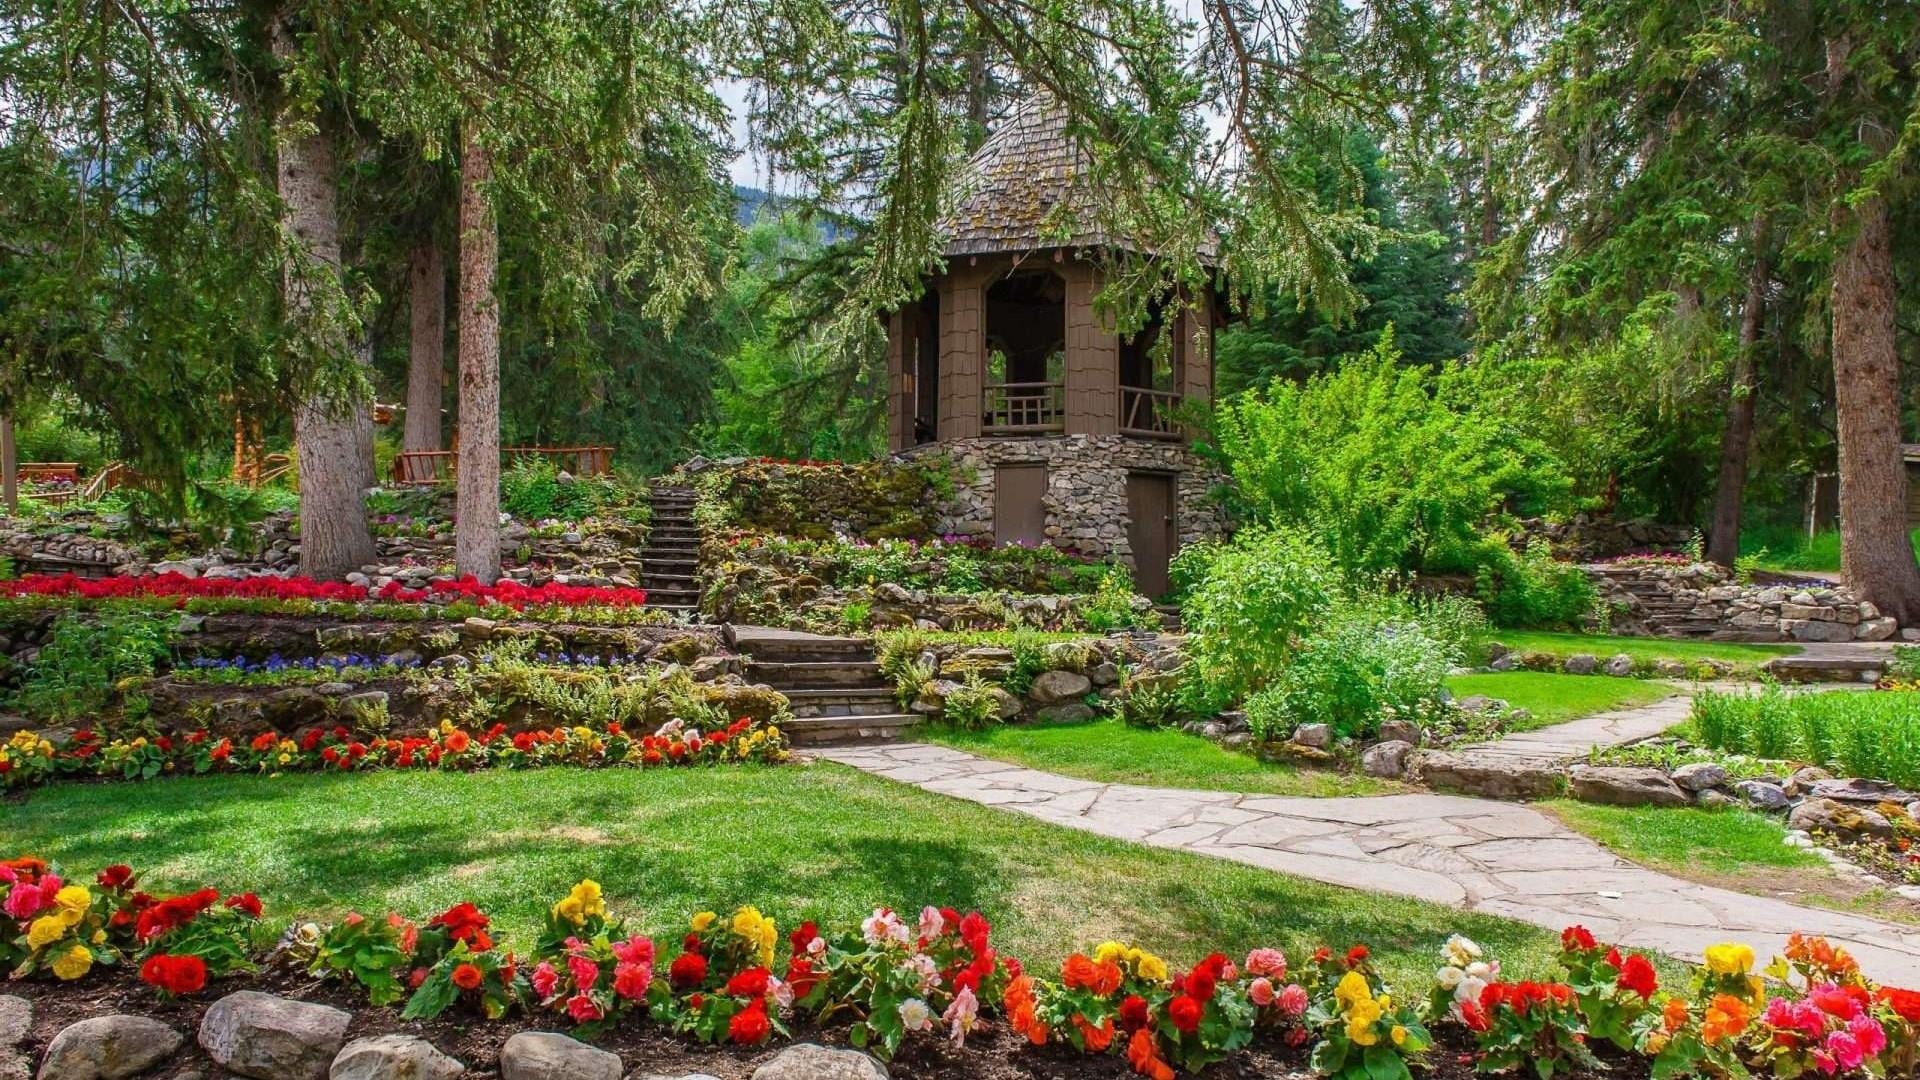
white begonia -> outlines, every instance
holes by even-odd
[[[1449,965],[1439,968],[1436,974],[1438,984],[1444,989],[1451,991],[1457,988],[1465,978],[1465,972],[1459,967]]]
[[[904,1027],[909,1032],[925,1031],[931,1029],[933,1017],[930,1008],[922,999],[910,998],[900,1004],[897,1011]]]

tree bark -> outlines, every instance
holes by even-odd
[[[1832,346],[1836,393],[1840,519],[1843,573],[1854,591],[1906,625],[1920,624],[1920,575],[1907,524],[1907,479],[1901,446],[1899,372],[1895,335],[1895,300],[1888,203],[1877,194],[1854,208],[1857,229],[1835,265],[1831,303],[1833,314]]]
[[[1710,561],[1731,569],[1738,556],[1742,504],[1754,426],[1757,375],[1756,354],[1764,316],[1765,294],[1770,268],[1764,248],[1765,230],[1757,225],[1754,233],[1754,250],[1742,312],[1723,434],[1713,514],[1705,556]]]
[[[498,305],[495,289],[498,238],[489,189],[493,161],[471,121],[462,131],[459,220],[460,228],[459,317],[458,331],[460,454],[457,470],[456,572],[491,585],[500,575],[499,474],[500,457],[499,418]]]
[[[301,493],[300,572],[314,578],[337,579],[375,560],[375,549],[364,511],[364,479],[371,470],[371,460],[363,460],[363,448],[371,438],[371,417],[366,401],[339,401],[315,394],[299,404],[293,420]],[[279,140],[277,183],[283,206],[283,222],[299,251],[282,273],[287,317],[293,325],[322,338],[312,343],[314,355],[360,356],[336,314],[321,311],[325,292],[340,288],[342,268],[334,147],[326,116],[316,117],[316,130]],[[275,14],[272,30],[274,56],[284,65],[290,62],[298,47],[285,10]]]
[[[410,264],[410,360],[403,443],[404,451],[436,451],[441,449],[442,428],[441,419],[445,323],[445,272],[443,255],[438,244],[429,237],[414,248]]]
[[[0,415],[0,497],[9,515],[18,511],[18,471],[17,452],[13,419],[11,413]]]

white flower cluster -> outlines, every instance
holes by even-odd
[[[1499,979],[1499,962],[1485,959],[1482,947],[1470,939],[1457,934],[1450,937],[1440,950],[1443,964],[1436,972],[1436,982],[1453,996],[1453,1010],[1457,1019],[1460,1003],[1477,1002],[1488,984]]]

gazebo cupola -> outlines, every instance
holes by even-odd
[[[947,272],[927,278],[920,302],[892,313],[888,323],[891,379],[889,430],[892,449],[980,436],[1119,435],[1178,441],[1177,407],[1184,401],[1209,402],[1212,391],[1213,298],[1197,296],[1195,308],[1175,303],[1165,320],[1157,310],[1141,332],[1124,340],[1093,308],[1103,284],[1098,263],[1102,249],[1140,249],[1099,229],[1085,209],[1079,180],[1088,161],[1069,132],[1065,109],[1049,98],[1037,98],[1014,110],[977,151],[960,177],[956,207],[939,223]],[[1170,348],[1155,348],[1161,335],[1170,333]]]
[[[945,272],[927,276],[919,300],[889,314],[888,442],[898,455],[945,454],[961,466],[947,530],[1007,543],[1052,545],[1131,564],[1139,590],[1153,596],[1165,591],[1168,560],[1180,544],[1221,531],[1224,517],[1207,495],[1218,480],[1190,449],[1180,420],[1182,404],[1212,400],[1214,331],[1221,306],[1211,294],[1184,298],[1153,311],[1141,332],[1124,338],[1093,304],[1102,287],[1102,256],[1118,250],[1140,253],[1145,248],[1104,232],[1086,210],[1083,184],[1088,158],[1074,140],[1063,107],[1043,96],[1016,108],[977,151],[960,178],[954,209],[940,222]]]

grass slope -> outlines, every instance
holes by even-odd
[[[1608,676],[1574,675],[1519,671],[1451,676],[1446,683],[1456,697],[1482,695],[1506,700],[1510,705],[1529,710],[1532,719],[1510,730],[1525,731],[1550,726],[1589,715],[1648,704],[1676,694],[1675,688],[1664,683]]]
[[[261,892],[272,918],[396,910],[423,917],[467,898],[491,912],[514,944],[528,943],[544,907],[583,876],[601,882],[617,914],[654,936],[676,937],[691,911],[755,902],[785,929],[806,917],[849,926],[881,904],[912,911],[929,902],[979,908],[993,920],[1001,948],[1045,967],[1108,938],[1133,938],[1183,965],[1218,947],[1236,957],[1255,945],[1279,945],[1298,958],[1315,944],[1365,941],[1404,985],[1425,986],[1440,945],[1453,931],[1473,935],[1518,972],[1547,973],[1553,936],[1530,926],[1409,900],[1353,892],[1236,864],[1115,841],[898,785],[834,765],[702,770],[621,770],[179,778],[140,784],[59,785],[5,806],[5,848],[56,858],[80,872],[122,859],[149,871],[152,888],[184,889],[206,883]]]
[[[1083,779],[1161,787],[1318,797],[1379,794],[1392,787],[1363,776],[1262,761],[1248,754],[1225,749],[1204,738],[1169,729],[1151,730],[1130,727],[1109,718],[1074,723],[998,725],[976,732],[928,726],[917,737],[988,757]]]
[[[1689,663],[1710,659],[1721,660],[1744,666],[1754,666],[1774,657],[1799,653],[1799,646],[1780,644],[1721,642],[1537,631],[1500,630],[1490,636],[1518,653],[1547,652],[1563,657],[1579,653],[1588,653],[1604,659],[1621,652],[1645,663],[1666,659]]]

